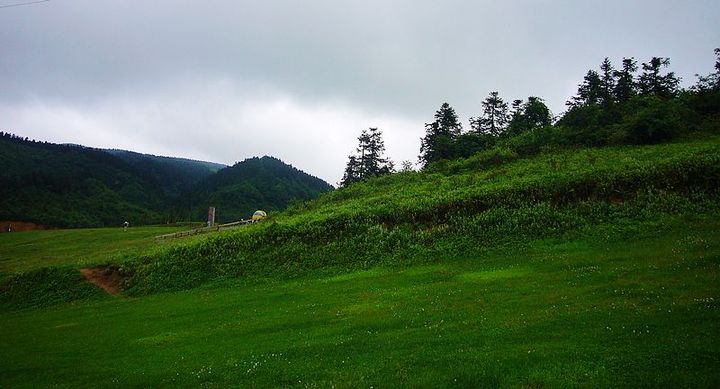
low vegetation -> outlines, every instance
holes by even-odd
[[[5,273],[25,271],[51,266],[71,265],[76,266],[89,266],[103,262],[122,253],[128,254],[159,246],[168,242],[155,240],[156,236],[184,230],[193,225],[181,225],[179,226],[155,226],[131,227],[124,231],[122,227],[110,228],[32,231],[17,233],[8,233],[0,234],[0,272]]]

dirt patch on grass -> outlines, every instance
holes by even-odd
[[[16,232],[38,230],[43,230],[52,229],[51,227],[35,224],[36,223],[17,221],[4,221],[0,221],[0,233],[9,232]]]
[[[103,267],[85,268],[79,270],[87,280],[103,289],[110,294],[115,295],[120,293],[122,284],[125,278],[117,267],[107,266],[101,266]]]

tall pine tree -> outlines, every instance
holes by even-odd
[[[508,110],[508,104],[499,96],[499,92],[493,91],[482,103],[483,111],[482,116],[470,119],[471,128],[476,132],[480,134],[488,134],[497,137],[505,131],[509,119]]]
[[[614,96],[614,92],[616,84],[615,73],[615,69],[607,56],[600,66],[600,71],[599,76],[600,76],[599,99],[601,104],[606,107],[612,105],[615,101]]]
[[[635,80],[635,74],[638,69],[637,63],[634,58],[630,57],[631,58],[623,58],[622,65],[622,69],[614,71],[614,76],[616,80],[613,93],[615,101],[619,103],[623,103],[629,101],[633,96],[637,95],[637,84]]]
[[[371,128],[368,130],[363,130],[358,138],[358,146],[354,155],[349,156],[343,178],[340,184],[342,186],[346,186],[352,183],[364,180],[368,178],[385,174],[391,173],[394,167],[392,162],[384,156],[385,148],[382,132],[377,128]]]
[[[601,99],[601,95],[602,81],[600,75],[595,70],[589,70],[585,76],[582,84],[579,85],[577,95],[571,98],[572,99],[565,104],[571,107],[579,107],[598,104]]]
[[[454,109],[445,101],[435,114],[433,122],[425,124],[426,135],[421,140],[421,144],[419,160],[424,166],[431,162],[447,159],[451,159],[455,157],[454,146],[454,142],[461,133],[462,126]]]
[[[665,74],[661,73],[663,67],[668,67],[670,63],[670,58],[654,57],[649,62],[642,64],[643,72],[640,76],[638,84],[639,84],[640,94],[645,95],[654,95],[663,98],[670,98],[675,96],[679,91],[678,87],[681,80],[676,76],[674,72],[669,72]]]
[[[345,187],[355,182],[361,181],[361,168],[358,159],[355,155],[350,155],[348,158],[348,162],[345,169],[343,177],[340,183],[340,186]]]

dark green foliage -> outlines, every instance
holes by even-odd
[[[433,122],[425,124],[426,135],[421,140],[421,146],[419,160],[423,165],[436,161],[456,158],[454,142],[461,133],[462,126],[454,109],[447,103],[447,102],[442,104],[441,108],[435,113]]]
[[[696,75],[698,79],[697,83],[691,89],[691,93],[686,93],[683,97],[687,99],[688,105],[698,112],[699,114],[711,116],[717,119],[720,118],[720,48],[716,48],[714,52],[716,56],[716,61],[714,65],[715,72],[704,76]]]
[[[60,145],[32,141],[0,132],[0,163],[3,167],[0,177],[0,220],[21,221],[56,227],[80,227],[121,226],[125,220],[134,225],[163,223],[187,220],[204,220],[208,205],[215,200],[225,208],[220,210],[220,220],[232,221],[236,217],[246,217],[259,207],[269,210],[283,209],[290,201],[308,199],[331,187],[324,181],[308,176],[281,162],[263,159],[263,163],[247,165],[243,174],[213,173],[223,165],[176,158],[160,157],[119,150],[100,150],[72,145]]]
[[[681,80],[672,71],[665,74],[661,73],[663,67],[668,67],[670,63],[669,58],[654,57],[647,63],[642,63],[643,72],[638,79],[638,86],[641,95],[654,95],[661,98],[670,98],[676,96],[679,91],[678,87]]]
[[[230,222],[249,218],[255,210],[275,211],[285,208],[291,201],[312,199],[322,193],[333,188],[324,181],[301,171],[273,157],[265,156],[261,158],[249,158],[230,167],[221,170],[199,183],[194,192],[187,196],[188,204],[193,208],[192,220],[204,220],[209,206],[213,206],[217,208],[216,221],[221,222]]]
[[[509,119],[508,110],[508,104],[499,96],[499,92],[493,90],[489,95],[482,103],[482,107],[483,111],[481,116],[470,119],[470,124],[473,131],[479,134],[484,134],[496,137],[501,135],[505,131]]]
[[[460,135],[456,138],[453,144],[453,155],[457,158],[467,158],[475,154],[492,148],[497,140],[497,138],[489,134],[472,132],[468,132]]]
[[[120,158],[132,166],[144,177],[157,183],[166,195],[172,197],[177,197],[182,195],[193,189],[198,182],[207,177],[228,166],[210,162],[199,161],[181,158],[176,158],[144,154],[123,150],[114,150],[105,150],[109,153]]]
[[[626,111],[623,122],[616,126],[619,130],[618,137],[627,143],[640,144],[650,144],[665,141],[689,132],[698,122],[697,115],[680,101],[676,100],[663,100],[654,95],[632,99],[626,107]]]
[[[134,168],[123,161],[103,151],[71,145],[60,145],[30,141],[8,134],[0,136],[0,163],[3,167],[0,177],[0,220],[18,220],[53,226],[78,227],[120,225],[127,220],[133,224],[144,223],[156,223],[164,220],[159,212],[164,202],[164,195],[155,181],[138,173]]]
[[[339,186],[347,186],[353,183],[361,181],[361,175],[362,171],[361,164],[357,157],[354,155],[350,155],[341,181]]]
[[[672,71],[663,73],[663,68],[669,66],[669,59],[654,57],[648,62],[643,64],[643,73],[636,79],[634,74],[638,68],[633,58],[624,58],[622,70],[614,70],[611,63],[606,59],[601,66],[600,89],[599,95],[613,97],[609,103],[587,97],[590,83],[588,79],[580,86],[578,96],[574,98],[570,108],[557,122],[554,139],[536,139],[535,150],[545,145],[568,146],[578,145],[587,146],[598,146],[618,144],[652,144],[683,136],[698,130],[709,132],[717,131],[718,112],[720,114],[720,94],[709,87],[712,77],[702,78],[698,86],[682,93],[678,89],[679,80]],[[524,137],[521,142],[514,140],[508,141],[508,145],[517,143],[529,146],[528,141],[530,137]]]
[[[713,120],[709,117],[704,118],[690,107],[688,101],[699,101],[695,99],[663,99],[653,94],[643,96],[635,96],[623,104],[617,106],[612,110],[607,110],[598,105],[593,105],[573,108],[564,115],[558,122],[557,135],[558,145],[570,145],[599,146],[617,144],[650,144],[665,141],[692,132],[704,120]]]
[[[602,83],[600,75],[595,70],[589,70],[585,76],[582,84],[579,85],[577,95],[573,97],[566,103],[570,107],[578,107],[598,104],[601,100],[602,96]]]
[[[622,69],[615,69],[609,58],[605,58],[598,71],[589,70],[578,88],[578,92],[567,104],[569,108],[553,126],[551,113],[541,98],[532,96],[526,101],[514,100],[509,115],[507,105],[495,91],[483,102],[483,115],[470,119],[472,132],[483,136],[461,135],[459,128],[455,133],[437,131],[439,120],[426,126],[427,135],[423,140],[420,159],[425,164],[446,159],[461,158],[501,145],[525,155],[539,152],[544,149],[581,146],[599,146],[623,144],[651,144],[665,141],[701,129],[712,132],[716,130],[717,115],[720,109],[720,96],[713,88],[720,76],[701,77],[697,86],[679,96],[679,80],[672,71],[664,73],[662,68],[669,66],[669,59],[655,57],[642,65],[643,73],[636,78],[637,64],[634,58],[623,58]],[[436,115],[436,119],[442,116],[442,108]],[[457,117],[453,110],[451,117]]]
[[[539,128],[552,125],[552,115],[549,109],[541,98],[533,96],[529,96],[527,102],[523,103],[522,100],[515,100],[513,104],[513,110],[509,124],[507,134],[513,136]]]
[[[394,169],[393,163],[384,156],[385,148],[382,133],[378,128],[371,128],[368,130],[363,130],[361,134],[358,138],[358,146],[354,155],[350,155],[348,161],[341,184],[342,187],[357,182],[373,177],[391,173]]]
[[[635,74],[638,69],[636,61],[632,58],[623,58],[622,66],[622,70],[616,70],[614,74],[615,80],[614,98],[616,102],[623,103],[629,100],[637,94],[637,83],[635,80]]]
[[[615,92],[617,87],[616,72],[610,60],[606,56],[600,67],[599,103],[604,106],[607,107],[613,104],[616,100]]]

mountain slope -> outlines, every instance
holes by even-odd
[[[320,179],[303,172],[287,164],[276,158],[265,156],[261,158],[256,157],[247,159],[232,166],[221,170],[197,184],[196,189],[188,196],[190,203],[194,205],[193,219],[202,218],[206,213],[209,206],[216,207],[216,217],[218,222],[229,222],[249,217],[255,210],[260,209],[271,211],[282,209],[293,201],[299,201],[308,200],[316,197],[321,193],[331,190],[332,186]]]
[[[102,151],[73,145],[61,145],[31,141],[7,134],[0,137],[0,165],[4,167],[0,175],[0,220],[10,220],[27,221],[51,226],[76,227],[120,225],[126,220],[134,224],[158,222],[162,220],[160,212],[165,201],[164,196],[157,183],[148,177],[143,177],[127,163]]]
[[[135,168],[142,175],[153,180],[159,184],[165,194],[172,197],[176,197],[188,192],[200,181],[228,166],[217,163],[170,157],[143,154],[125,150],[110,149],[105,151],[121,159]]]

